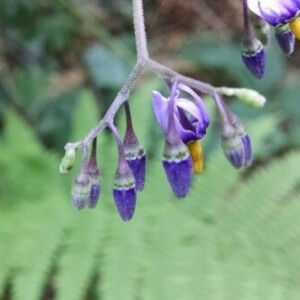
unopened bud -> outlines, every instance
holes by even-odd
[[[223,87],[218,90],[221,94],[222,94],[226,96],[235,96],[242,102],[251,107],[258,108],[263,107],[266,102],[266,98],[258,92],[256,90],[245,88],[231,88]]]
[[[288,25],[284,25],[286,26],[279,26],[275,27],[275,36],[279,46],[284,53],[289,56],[294,52],[295,46],[295,37]]]
[[[245,65],[248,69],[255,77],[259,79],[263,77],[265,70],[265,53],[264,48],[261,42],[253,36],[248,36],[247,34],[246,38],[243,39],[242,44],[242,59]]]
[[[163,155],[163,165],[170,185],[174,194],[179,198],[184,198],[188,193],[191,185],[193,173],[193,164],[187,148],[179,139],[177,143],[173,141],[172,142],[167,139],[165,142],[165,145]]]
[[[135,180],[131,170],[126,161],[123,161],[119,166],[114,179],[113,190],[113,195],[115,203],[120,216],[123,221],[129,221],[133,216],[135,211],[136,201],[136,197]]]
[[[86,173],[83,169],[75,180],[71,191],[73,207],[78,210],[82,209],[86,206],[89,199],[90,193],[90,184],[87,173]]]
[[[61,161],[59,168],[60,173],[64,174],[71,170],[75,162],[75,149],[72,147],[71,147],[67,149],[64,156]]]
[[[97,141],[96,137],[93,141],[92,149],[90,158],[88,163],[87,170],[89,180],[90,184],[90,195],[88,200],[87,205],[90,208],[95,208],[98,202],[100,196],[101,190],[100,182],[99,177],[99,171],[97,163],[97,155],[96,151],[97,147]]]

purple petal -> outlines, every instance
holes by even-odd
[[[295,37],[293,33],[289,30],[285,31],[276,30],[275,33],[276,39],[281,49],[285,54],[289,56],[290,55],[293,53],[295,46]]]
[[[249,137],[248,134],[244,134],[242,137],[243,146],[244,150],[244,161],[243,166],[245,167],[250,165],[252,161],[252,151],[251,142]]]
[[[101,186],[98,184],[93,184],[91,187],[90,191],[90,195],[87,204],[89,208],[95,208],[98,202],[100,196],[101,190]]]
[[[244,167],[246,167],[250,165],[252,160],[252,155],[251,142],[249,137],[248,134],[243,134],[242,136],[238,137],[235,138],[240,140],[237,141],[232,143],[233,146],[229,148],[225,147],[224,150],[226,156],[230,162],[234,167],[238,169]]]
[[[168,99],[164,97],[158,92],[154,91],[153,93],[152,91],[152,103],[153,109],[156,119],[160,126],[163,130],[166,135],[168,128]]]
[[[244,63],[248,69],[253,75],[259,79],[263,77],[265,69],[265,53],[264,48],[262,48],[257,52],[252,54],[248,54],[250,55],[244,53],[242,54],[242,58]]]
[[[145,183],[146,163],[147,159],[145,153],[144,155],[140,157],[136,157],[135,159],[127,159],[127,161],[135,178],[136,190],[139,192],[143,190],[144,188]]]
[[[136,201],[136,193],[135,188],[128,188],[130,189],[124,188],[114,188],[113,191],[113,195],[115,203],[116,206],[120,216],[123,221],[129,221],[133,216],[135,211]]]
[[[274,26],[281,25],[285,24],[296,16],[300,9],[300,4],[299,0],[270,0],[266,1],[258,0],[248,0],[248,6],[254,13],[258,15],[264,19],[269,23]]]
[[[172,161],[167,160],[163,160],[163,164],[168,180],[173,192],[178,198],[182,198],[186,196],[190,188],[192,179],[192,162],[190,157],[186,158],[186,159],[179,161],[172,160]]]

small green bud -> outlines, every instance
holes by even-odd
[[[266,98],[258,92],[256,90],[245,88],[232,88],[222,87],[218,89],[220,93],[227,96],[235,96],[242,102],[250,107],[259,108],[263,107],[266,102]]]
[[[71,170],[75,162],[75,149],[72,147],[71,147],[67,149],[66,150],[65,154],[61,161],[59,168],[60,173],[64,174]]]

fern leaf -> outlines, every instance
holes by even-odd
[[[103,230],[105,227],[105,215],[100,211],[93,210],[93,211],[74,212],[73,224],[69,230],[68,235],[65,239],[61,254],[57,264],[57,272],[55,279],[54,285],[57,295],[56,300],[65,299],[79,300],[83,299],[87,292],[88,288],[95,273],[95,268],[101,244],[101,237]]]

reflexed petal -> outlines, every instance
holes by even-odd
[[[152,103],[155,116],[157,121],[162,129],[163,129],[164,133],[166,133],[168,128],[168,99],[162,96],[159,92],[153,91],[152,94]]]
[[[167,103],[174,99],[175,105],[175,114],[174,118],[175,126],[176,130],[180,137],[183,142],[186,143],[202,138],[206,133],[206,129],[209,124],[209,116],[203,101],[193,90],[186,86],[182,84],[178,84],[178,88],[168,99],[164,98],[161,94],[157,92],[153,92],[152,97],[152,102],[155,115],[158,122],[165,134],[167,134],[168,130],[168,125],[170,109]],[[187,93],[193,99],[178,98],[180,91]],[[175,97],[171,100],[170,97]]]
[[[254,13],[258,15],[264,19],[269,23],[274,26],[281,25],[285,24],[296,16],[298,11],[300,10],[300,4],[298,0],[248,0],[248,6]]]

